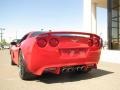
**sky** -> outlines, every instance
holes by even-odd
[[[32,31],[38,31],[42,29],[47,30],[57,30],[61,31],[68,30],[82,30],[83,22],[83,0],[0,0],[0,28],[5,28],[4,34],[4,38],[7,39],[11,40],[14,38],[20,38],[26,33]],[[107,18],[102,15],[101,16],[101,12],[100,10],[106,14],[106,11],[101,9],[99,10],[98,8],[98,17],[100,17],[102,16],[105,18],[104,21]],[[103,28],[104,27],[104,23],[102,23],[101,19],[98,18],[99,24],[100,29],[102,25]]]

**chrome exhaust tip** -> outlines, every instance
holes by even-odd
[[[81,71],[81,67],[77,67],[76,69],[77,71]]]
[[[84,71],[88,69],[87,68],[86,66],[82,66],[81,69],[82,70]]]
[[[64,68],[62,69],[62,73],[66,72],[67,70],[68,69]]]
[[[74,70],[74,68],[69,68],[68,67],[67,72],[73,72]]]

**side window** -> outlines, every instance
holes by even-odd
[[[19,43],[20,41],[20,39],[15,39],[11,41],[14,42]]]
[[[24,35],[20,41],[19,43],[20,43],[26,39],[28,37],[29,33],[25,35]]]

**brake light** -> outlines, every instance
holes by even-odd
[[[94,40],[94,45],[98,47],[99,45],[99,41],[96,37]]]
[[[93,41],[94,40],[90,39],[88,41],[88,46],[91,46],[89,47],[93,46]]]
[[[46,40],[41,38],[37,38],[37,42],[38,46],[40,46],[42,48],[46,46],[47,45],[47,41]]]
[[[54,38],[50,39],[49,42],[50,46],[54,47],[58,46],[59,42],[58,39]]]

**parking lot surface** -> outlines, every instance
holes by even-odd
[[[67,73],[59,75],[55,75],[48,73],[49,74],[45,74],[38,78],[34,80],[28,81],[21,80],[18,74],[18,67],[16,66],[11,66],[10,63],[10,59],[9,50],[1,50],[0,53],[0,90],[120,90],[120,64],[111,63],[105,62],[100,62],[98,65],[98,70],[93,70],[90,72],[86,74],[78,73]]]

